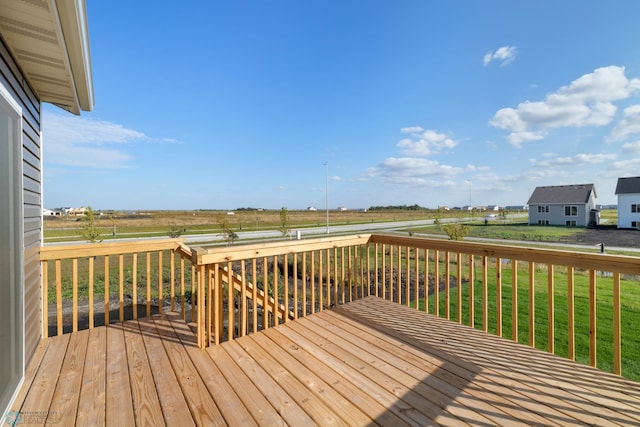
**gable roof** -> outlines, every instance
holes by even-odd
[[[616,195],[621,194],[627,194],[640,193],[640,177],[626,177],[624,178],[618,178],[617,184],[615,192]]]
[[[40,0],[19,1],[15,0],[2,0],[0,10],[0,36],[40,101],[51,103],[75,114],[79,114],[81,110],[90,111],[94,106],[92,75],[85,0],[68,1]]]
[[[577,184],[575,185],[547,186],[536,187],[528,202],[529,205],[534,204],[561,204],[570,203],[583,204],[588,202],[592,192],[594,197],[597,197],[594,185],[592,184]]]

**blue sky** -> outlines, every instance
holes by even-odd
[[[535,186],[595,183],[599,204],[616,203],[615,186],[618,176],[640,176],[640,2],[633,0],[611,2],[579,1],[263,1],[87,1],[96,107],[76,118],[52,106],[45,106],[43,121],[45,207],[90,205],[97,209],[232,209],[248,207],[300,209],[325,206],[325,173],[329,176],[329,207],[359,208],[380,205],[460,206],[525,204]]]

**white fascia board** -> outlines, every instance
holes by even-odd
[[[52,0],[54,8],[57,12],[68,60],[70,74],[72,78],[77,100],[81,110],[90,111],[94,108],[94,98],[89,36],[85,0]]]

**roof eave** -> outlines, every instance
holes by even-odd
[[[75,108],[74,114],[79,114],[79,110],[90,111],[94,108],[94,100],[92,76],[91,60],[85,0],[81,0],[59,1],[53,0],[56,7],[65,45],[71,73],[78,103],[79,108]]]

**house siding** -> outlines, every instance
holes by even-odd
[[[42,240],[42,161],[40,137],[41,104],[29,86],[9,52],[3,41],[0,37],[0,83],[12,96],[22,109],[23,206],[24,220],[24,264],[25,364],[28,363],[40,340],[42,324],[41,270],[39,258],[39,250]]]
[[[640,204],[640,193],[635,194],[631,193],[629,194],[618,194],[618,228],[632,228],[632,222],[640,223],[640,213],[633,213],[631,210],[631,204]]]

